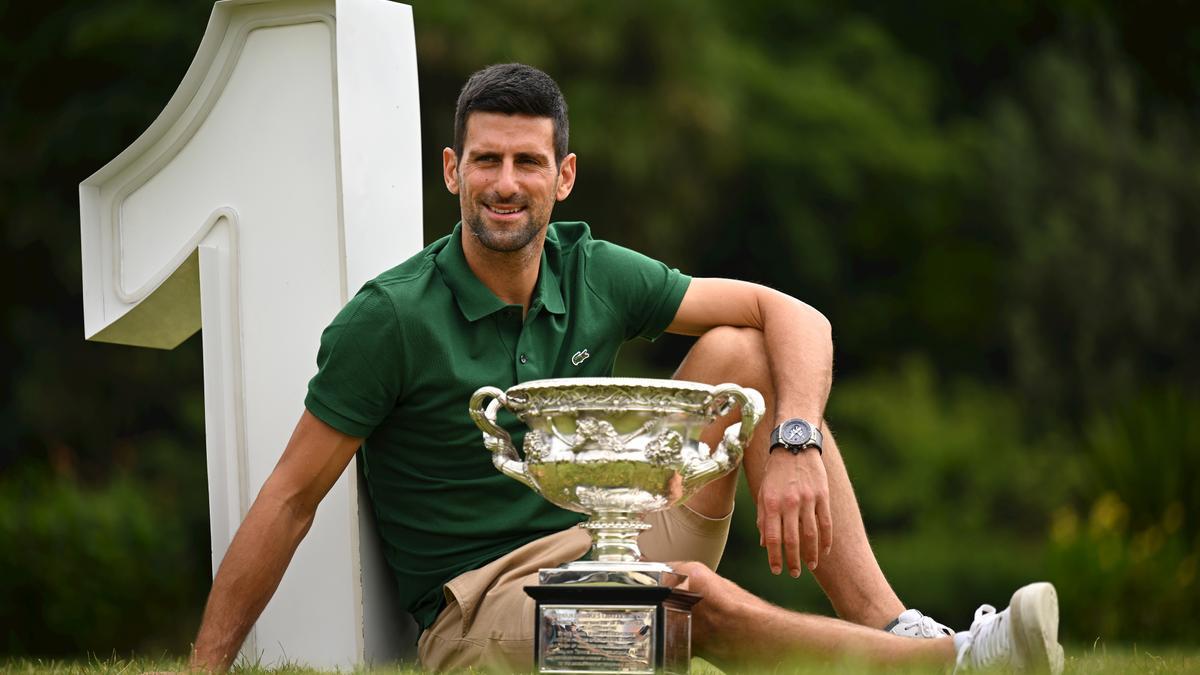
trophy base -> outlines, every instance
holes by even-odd
[[[559,583],[525,587],[525,592],[536,600],[534,654],[535,669],[537,673],[587,674],[608,673],[689,675],[691,659],[691,607],[702,598],[699,594],[668,587],[647,585]]]

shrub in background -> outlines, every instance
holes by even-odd
[[[168,442],[150,442],[145,453],[154,456],[148,463],[168,472],[164,475],[139,475],[126,471],[95,487],[43,469],[29,469],[4,477],[0,485],[0,620],[5,629],[0,641],[0,654],[29,656],[100,655],[161,652],[184,653],[196,628],[210,573],[203,460]]]
[[[1067,500],[1068,489],[1080,480],[1081,468],[1069,445],[1057,436],[1034,441],[1024,434],[1021,417],[1010,395],[975,384],[939,382],[926,361],[913,358],[892,371],[837,383],[827,413],[852,479],[877,557],[902,600],[958,628],[968,627],[975,608],[984,601],[1003,607],[1017,585],[1046,577],[1042,557],[1051,512]],[[826,611],[828,607],[815,583],[770,577],[757,537],[754,506],[749,494],[743,494],[722,569],[747,587],[791,608]]]
[[[1083,640],[1118,637],[1148,642],[1194,639],[1200,632],[1200,619],[1195,610],[1200,591],[1197,566],[1200,559],[1200,402],[1175,390],[1145,395],[1110,414],[1098,416],[1088,427],[1085,446],[1090,479],[1081,484],[1080,506],[1065,506],[1057,510],[1047,559],[1059,586],[1062,602],[1072,609],[1073,629]]]
[[[838,382],[827,412],[852,478],[877,558],[902,600],[959,629],[968,627],[974,608],[985,602],[1003,608],[1014,588],[1034,580],[1051,580],[1060,592],[1062,639],[1076,643],[1135,641],[1144,644],[1188,640],[1200,633],[1200,618],[1194,610],[1200,593],[1200,402],[1176,391],[1142,396],[1113,413],[1097,416],[1079,435],[1061,430],[1029,437],[1013,396],[974,384],[938,382],[925,362],[913,359],[892,372]],[[828,613],[830,609],[819,588],[804,575],[800,581],[770,575],[758,540],[753,502],[744,485],[722,571],[753,591],[790,608]]]

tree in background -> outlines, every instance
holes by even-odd
[[[1121,404],[1151,388],[1200,381],[1200,363],[1192,347],[1200,342],[1200,266],[1194,264],[1200,244],[1200,176],[1194,161],[1197,150],[1196,130],[1176,108],[1148,106],[1139,96],[1130,65],[1115,49],[1110,32],[1099,26],[1065,44],[1039,51],[1008,95],[998,99],[991,110],[981,150],[985,170],[988,210],[1005,236],[1007,304],[1005,320],[1013,380],[1032,406],[1078,422],[1086,411]]]

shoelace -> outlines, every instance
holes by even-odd
[[[977,608],[966,645],[960,651],[956,660],[956,672],[964,665],[971,667],[982,667],[1000,662],[1006,654],[1006,642],[996,632],[1007,629],[1004,613],[998,615],[995,607],[985,604]]]
[[[920,619],[917,623],[918,627],[918,634],[923,638],[934,638],[945,637],[948,635],[938,623],[929,616],[922,615]]]
[[[941,624],[917,610],[909,608],[905,610],[894,622],[885,629],[898,635],[922,638],[932,638],[949,637],[954,635],[954,631],[948,627]]]

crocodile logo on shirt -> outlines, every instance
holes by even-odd
[[[579,366],[591,356],[586,348],[575,353],[571,358],[571,363],[575,366]]]

